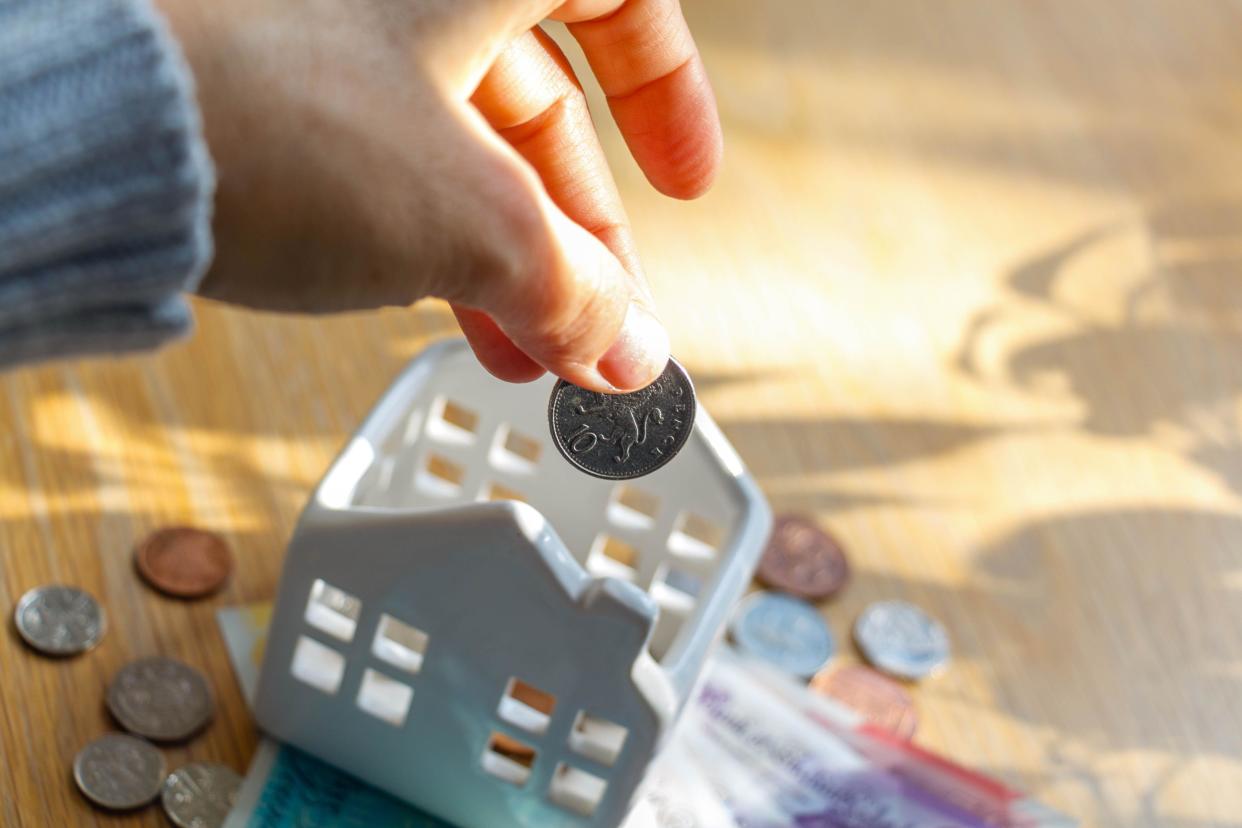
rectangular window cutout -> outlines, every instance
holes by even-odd
[[[713,558],[725,538],[725,529],[718,524],[692,512],[684,512],[679,515],[669,540],[669,549],[675,553],[690,557]]]
[[[555,770],[549,789],[549,797],[551,801],[563,808],[588,817],[593,815],[603,798],[608,784],[601,778],[568,764],[560,763]]]
[[[608,517],[615,524],[637,529],[646,529],[652,526],[659,511],[660,501],[657,496],[629,484],[620,484],[614,490],[608,508]]]
[[[585,711],[580,711],[569,737],[570,747],[576,752],[604,765],[612,766],[620,754],[628,735],[628,729],[609,720],[588,715]]]
[[[498,483],[492,483],[488,484],[484,489],[482,499],[486,501],[510,500],[522,502],[528,502],[525,496],[515,490]]]
[[[499,732],[493,732],[481,759],[481,764],[484,771],[502,780],[520,787],[528,781],[537,755],[533,748],[518,740]]]
[[[635,579],[638,563],[639,551],[633,546],[606,534],[601,534],[597,538],[587,560],[587,569],[593,574],[599,577],[615,577],[631,581]]]
[[[387,614],[382,614],[372,646],[372,653],[376,658],[411,674],[417,674],[421,669],[429,642],[429,637],[426,633]]]
[[[493,466],[511,473],[529,474],[534,472],[542,452],[543,445],[540,441],[514,430],[506,424],[498,430],[496,440],[492,448],[490,459]]]
[[[343,677],[345,666],[344,656],[336,651],[306,636],[300,636],[295,648],[291,665],[291,674],[299,680],[331,695],[336,693]]]
[[[541,735],[546,732],[556,703],[555,696],[515,678],[511,678],[498,707],[497,714],[501,720],[534,734]]]
[[[317,579],[312,585],[304,617],[309,625],[344,642],[352,641],[362,606],[360,600],[340,589],[327,583],[321,579]]]
[[[657,574],[651,588],[652,597],[664,608],[671,608],[687,613],[692,609],[703,589],[704,579],[696,573],[680,567],[664,565]]]
[[[463,467],[437,454],[430,454],[427,459],[424,468],[417,473],[416,481],[421,489],[431,494],[447,497],[451,497],[460,494],[466,472]]]
[[[365,670],[356,702],[358,707],[365,712],[397,727],[404,725],[412,701],[413,691],[411,687],[384,674],[369,668]]]
[[[439,441],[464,445],[474,441],[479,425],[479,416],[476,412],[461,404],[450,399],[441,397],[433,405],[433,415],[428,424],[428,435]]]

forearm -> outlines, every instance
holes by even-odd
[[[195,285],[210,256],[210,204],[212,175],[194,103],[192,81],[176,45],[146,0],[0,0],[0,364],[64,355],[150,347],[187,331],[191,321],[182,293]]]

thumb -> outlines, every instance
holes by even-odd
[[[513,378],[514,349],[543,368],[582,387],[605,392],[631,391],[645,386],[656,379],[669,360],[669,338],[648,297],[614,255],[596,236],[567,217],[547,196],[533,171],[523,170],[508,179],[506,197],[492,199],[489,207],[508,249],[506,272],[474,281],[466,292],[454,298],[455,304],[483,312],[495,323],[462,325],[478,357],[489,370],[505,378]],[[519,158],[512,163],[525,166]]]

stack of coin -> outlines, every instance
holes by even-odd
[[[875,670],[901,680],[916,681],[941,671],[949,660],[949,640],[943,626],[912,605],[897,601],[874,602],[860,615],[854,628],[854,639],[862,655],[876,670],[858,665],[824,666],[833,654],[832,635],[819,611],[811,604],[838,596],[850,579],[850,568],[843,544],[813,520],[800,515],[778,515],[755,575],[762,585],[787,595],[760,592],[747,597],[736,611],[729,633],[739,649],[800,678],[811,678],[811,688],[856,710],[869,722],[908,740],[917,728],[917,715],[910,694],[900,685]]]
[[[92,803],[107,810],[129,810],[148,805],[158,797],[169,820],[180,828],[219,828],[224,822],[243,779],[223,764],[192,763],[167,774],[163,755],[151,742],[182,742],[204,728],[214,715],[214,698],[208,681],[200,671],[170,658],[156,657],[131,661],[119,671],[107,689],[106,702],[111,715],[129,733],[108,733],[84,746],[73,762],[73,778],[81,793]],[[212,533],[187,527],[173,527],[150,534],[135,550],[135,567],[150,584],[168,595],[184,598],[202,597],[216,591],[227,581],[233,562],[223,539]],[[30,647],[46,656],[67,657],[88,651],[98,645],[106,629],[106,615],[97,600],[84,591],[69,586],[50,585],[33,588],[20,598],[14,613],[15,630]]]

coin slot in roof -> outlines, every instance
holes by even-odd
[[[432,407],[432,416],[428,423],[428,435],[439,441],[460,444],[470,444],[475,440],[480,420],[479,415],[471,409],[449,398],[439,396]]]
[[[396,727],[402,726],[406,720],[413,696],[413,689],[404,683],[375,670],[368,668],[364,672],[356,702],[359,709]]]
[[[510,679],[498,707],[497,714],[503,721],[536,735],[541,735],[546,732],[556,705],[556,699],[554,695],[514,677]]]
[[[372,653],[376,658],[411,674],[417,674],[421,669],[430,639],[425,632],[387,614],[382,614],[372,646]]]
[[[344,655],[304,635],[299,638],[294,650],[290,673],[297,679],[330,695],[335,694],[339,688],[344,674],[345,664]]]
[[[688,557],[714,557],[726,535],[725,528],[719,524],[692,511],[684,511],[679,514],[669,539],[669,549],[675,553]]]
[[[504,425],[498,431],[490,455],[489,460],[494,467],[514,474],[530,474],[535,471],[543,450],[543,445],[541,441],[514,429],[508,425]]]
[[[528,499],[520,492],[497,482],[490,482],[485,486],[480,499],[487,501],[494,501],[509,500],[523,502],[528,502]]]
[[[452,497],[460,494],[466,471],[463,467],[438,454],[428,454],[424,467],[416,474],[416,485],[427,493],[443,497]]]
[[[327,634],[344,642],[353,640],[362,605],[359,599],[339,588],[332,585],[321,579],[317,579],[312,585],[309,595],[304,617],[307,624]]]
[[[586,568],[594,575],[601,577],[615,577],[631,581],[636,577],[639,558],[639,553],[637,548],[608,534],[599,534],[596,539],[587,558]]]
[[[569,744],[572,750],[603,765],[612,766],[619,756],[628,736],[628,729],[616,723],[606,719],[589,715],[584,711],[579,711],[569,737]]]
[[[551,801],[561,807],[587,817],[593,815],[605,795],[608,783],[603,779],[574,766],[561,762],[557,767],[550,784],[548,794]]]
[[[660,498],[631,484],[622,483],[614,488],[607,510],[609,520],[618,525],[636,529],[645,529],[653,526],[660,507]]]
[[[481,758],[482,769],[489,774],[513,785],[521,787],[529,780],[537,754],[534,748],[518,740],[497,731],[493,731]]]

